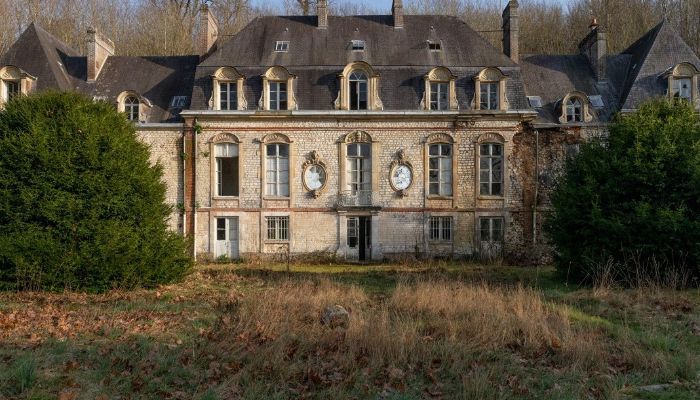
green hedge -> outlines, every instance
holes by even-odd
[[[171,208],[165,204],[165,186],[162,182],[162,167],[149,164],[149,148],[138,140],[134,126],[110,104],[92,101],[77,94],[65,93],[47,93],[13,100],[0,113],[0,285],[3,289],[77,290],[95,292],[116,288],[148,287],[181,279],[192,268],[184,239],[168,230],[167,223]]]

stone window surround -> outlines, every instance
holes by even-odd
[[[285,211],[280,211],[278,212],[272,211],[261,212],[259,221],[260,227],[259,231],[261,235],[259,239],[261,244],[287,246],[291,251],[293,244],[293,233],[294,213],[290,213]],[[275,240],[267,238],[267,217],[288,217],[287,234],[287,240]],[[271,252],[274,253],[278,251],[276,250]],[[261,250],[265,248],[262,246]]]
[[[211,77],[213,86],[212,95],[210,102],[210,106],[212,110],[221,110],[220,101],[220,90],[219,83],[236,83],[237,101],[237,110],[247,110],[247,102],[245,98],[243,85],[245,80],[245,76],[241,74],[233,67],[220,67]]]
[[[481,83],[499,83],[499,110],[483,110],[486,111],[505,111],[509,109],[509,103],[506,94],[506,87],[507,77],[500,69],[493,67],[489,67],[482,70],[479,74],[475,75],[473,79],[475,84],[474,98],[472,102],[472,108],[475,110],[481,110]]]
[[[261,186],[260,190],[261,200],[281,200],[286,202],[288,206],[293,204],[293,198],[295,191],[296,161],[294,143],[287,135],[280,133],[273,133],[264,136],[260,141],[260,182]],[[288,144],[289,148],[289,196],[271,196],[266,194],[267,182],[267,152],[266,146],[269,144]],[[239,160],[241,159],[239,154]]]
[[[212,255],[215,254],[216,242],[216,222],[217,218],[238,218],[238,252],[240,257],[246,247],[249,243],[245,240],[242,239],[246,237],[247,230],[247,226],[242,222],[246,216],[246,212],[216,211],[213,210],[209,212],[209,251]]]
[[[508,182],[509,171],[508,167],[509,149],[507,143],[509,142],[500,134],[495,132],[491,132],[480,135],[474,142],[475,162],[474,166],[475,174],[475,183],[474,187],[475,193],[475,198],[479,200],[506,200],[508,189],[507,181]],[[481,182],[480,179],[480,159],[481,161],[480,146],[483,144],[501,144],[503,149],[503,182],[502,195],[493,196],[491,195],[482,195],[480,189]]]
[[[501,211],[497,211],[479,211],[475,213],[474,218],[474,234],[476,249],[480,249],[481,235],[481,225],[480,223],[482,218],[501,218],[503,221],[503,244],[507,243],[506,237],[507,235],[510,223],[509,213]]]
[[[359,70],[365,73],[368,78],[368,101],[367,110],[362,111],[372,111],[383,110],[383,104],[379,96],[379,75],[368,63],[361,61],[349,63],[338,76],[339,82],[339,92],[334,104],[335,109],[342,110],[350,110],[350,87],[349,78],[353,71]]]
[[[592,108],[590,101],[588,97],[585,93],[578,91],[574,91],[569,93],[559,102],[558,107],[560,113],[559,118],[559,122],[562,124],[566,124],[587,123],[593,121],[593,115],[591,112]],[[569,122],[567,119],[567,104],[573,99],[580,99],[582,106],[582,121],[575,121]]]
[[[5,82],[11,81],[18,82],[20,87],[20,92],[22,95],[26,95],[32,92],[35,87],[37,78],[12,65],[6,65],[0,69],[0,108],[9,100]]]
[[[218,200],[239,199],[242,189],[241,181],[242,161],[242,148],[240,140],[236,135],[232,133],[225,132],[214,135],[209,141],[210,169],[210,200]],[[216,194],[217,179],[216,174],[216,144],[235,144],[238,149],[238,164],[239,196],[220,196]]]
[[[287,84],[287,110],[298,110],[298,104],[295,95],[294,85],[296,78],[296,76],[290,73],[285,67],[279,66],[273,66],[266,71],[265,74],[261,75],[263,85],[262,86],[263,90],[257,107],[261,110],[270,110],[270,82],[282,82]],[[274,111],[284,111],[282,110],[271,110]]]
[[[426,201],[431,200],[450,200],[454,203],[456,202],[457,192],[457,185],[458,155],[457,157],[458,144],[457,140],[450,133],[433,133],[427,137],[424,143],[424,158],[423,163],[424,171],[424,194]],[[429,149],[431,144],[450,144],[452,148],[452,195],[450,196],[431,195],[429,192],[430,179],[429,181],[429,161],[430,163]]]
[[[424,94],[421,104],[423,109],[429,111],[440,111],[438,110],[431,110],[431,83],[447,83],[449,88],[448,103],[448,110],[458,110],[459,107],[456,95],[456,90],[455,83],[457,78],[447,67],[435,67],[424,76],[424,81],[425,85]]]
[[[126,113],[126,99],[130,97],[134,97],[138,100],[139,104],[139,116],[138,121],[133,122],[142,122],[147,120],[147,117],[152,106],[152,104],[149,100],[138,93],[132,90],[128,90],[119,94],[117,98],[117,111],[121,113]]]
[[[700,81],[700,71],[693,64],[686,62],[682,62],[671,68],[669,68],[661,77],[667,79],[667,83],[668,87],[667,94],[671,100],[673,95],[672,91],[674,79],[691,79],[691,100],[693,105],[696,110],[700,110],[700,94],[698,91],[698,85]]]
[[[347,145],[355,143],[366,143],[370,144],[371,152],[371,189],[372,193],[378,193],[380,181],[380,172],[381,166],[378,155],[380,154],[380,144],[374,140],[367,132],[361,131],[355,131],[346,135],[338,142],[339,150],[339,168],[338,181],[339,185],[338,192],[341,193],[347,191]]]

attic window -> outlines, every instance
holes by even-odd
[[[438,52],[441,51],[441,43],[439,42],[428,41],[429,49],[430,51],[434,51]]]
[[[590,95],[592,96],[588,96],[590,102],[593,107],[597,109],[601,109],[605,106],[601,95]]]
[[[278,52],[288,52],[289,46],[289,41],[278,41],[276,42],[275,51]]]
[[[186,96],[174,96],[171,102],[170,107],[173,108],[182,108],[186,106],[186,101],[187,103],[188,97]]]
[[[527,96],[528,100],[529,103],[531,107],[536,109],[541,108],[542,108],[542,100],[540,96]]]
[[[352,50],[355,51],[364,51],[365,49],[365,41],[363,40],[352,40]]]

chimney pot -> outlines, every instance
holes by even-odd
[[[403,9],[402,0],[393,0],[392,6],[393,24],[394,28],[404,28],[404,16]]]
[[[589,27],[592,30],[598,27],[599,25],[596,17],[593,17],[592,21]]]
[[[321,29],[327,29],[328,25],[328,7],[327,0],[317,0],[317,27]]]

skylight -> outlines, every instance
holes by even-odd
[[[289,41],[278,41],[276,42],[275,51],[278,52],[287,52],[289,48]]]
[[[542,100],[540,96],[527,96],[528,100],[529,103],[532,108],[542,108]]]
[[[592,96],[588,96],[589,100],[590,101],[592,106],[597,109],[602,108],[604,108],[604,102],[601,95],[590,95]]]
[[[439,42],[428,41],[429,47],[429,49],[432,51],[441,51],[441,43]]]
[[[185,107],[188,99],[188,96],[174,96],[172,99],[170,106],[172,108],[181,108]]]
[[[363,40],[352,40],[352,50],[355,51],[364,51],[365,49],[365,41]]]

